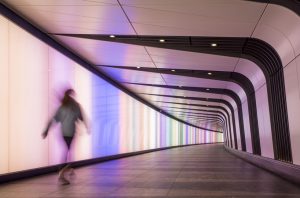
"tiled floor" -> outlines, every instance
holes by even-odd
[[[241,160],[227,153],[221,144],[217,145],[205,145],[191,146],[155,152],[108,162],[76,169],[76,176],[72,178],[72,183],[67,186],[61,186],[57,184],[57,174],[51,174],[0,185],[0,198],[13,197],[103,197],[206,197],[256,197],[276,197],[280,198],[291,197],[300,197],[300,187],[294,185],[271,174]]]

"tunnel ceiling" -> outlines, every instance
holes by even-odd
[[[4,4],[15,11],[53,38],[92,64],[99,70],[127,88],[132,92],[164,111],[180,119],[197,126],[206,127],[208,123],[213,123],[223,126],[226,114],[233,113],[231,109],[239,108],[242,102],[249,98],[253,91],[266,81],[261,68],[241,55],[248,40],[253,38],[258,24],[264,22],[263,14],[268,8],[269,4],[262,2],[235,0],[186,0],[182,1],[178,0],[78,0],[1,0]],[[256,112],[252,112],[254,116]]]

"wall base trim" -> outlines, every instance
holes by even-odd
[[[287,180],[295,184],[300,185],[300,166],[276,160],[273,159],[260,156],[249,153],[243,151],[237,150],[227,147],[224,145],[225,150],[230,153],[256,166],[272,173],[281,177],[282,178]]]
[[[199,145],[224,143],[222,142],[217,142],[215,143],[209,143],[195,144],[183,145],[166,147],[153,149],[139,151],[119,154],[102,157],[84,160],[83,160],[72,162],[72,167],[78,167],[95,164],[98,163],[123,158],[137,155],[144,154],[157,151],[161,151],[163,150],[176,148],[190,146]],[[0,183],[3,183],[16,180],[23,179],[35,176],[56,172],[65,164],[58,164],[56,165],[50,166],[32,169],[16,172],[4,174],[0,175]]]

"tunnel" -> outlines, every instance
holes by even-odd
[[[300,17],[300,2],[295,0],[107,0],[0,0],[0,197],[300,197],[300,82]]]

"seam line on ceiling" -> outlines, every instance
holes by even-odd
[[[261,14],[261,15],[258,20],[250,36],[250,38],[252,38],[255,31],[257,27],[263,16],[264,15],[267,8],[269,4],[270,3],[267,3],[262,13]]]
[[[300,57],[300,54],[299,54],[296,56],[284,66],[282,67],[284,68],[288,66],[288,65],[294,61],[299,57]]]
[[[117,0],[118,3],[123,12],[131,26],[137,36],[139,36],[139,35],[132,23],[129,17],[125,11],[123,7],[119,1],[120,0]],[[149,52],[146,47],[147,46],[143,46],[147,54],[151,60],[151,61],[155,67],[155,68],[159,69],[158,68]],[[165,84],[167,85],[167,83],[162,74],[160,73],[159,73]]]

